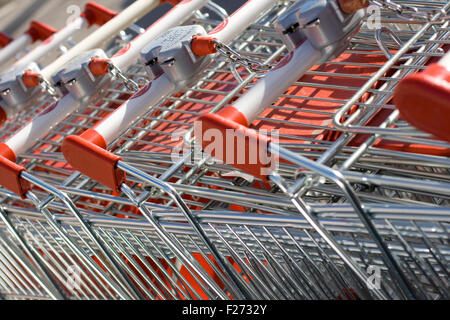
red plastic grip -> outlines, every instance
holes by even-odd
[[[25,32],[31,36],[33,42],[40,40],[40,41],[44,41],[50,37],[57,32],[57,30],[41,22],[36,21],[32,21],[30,25],[30,28]]]
[[[118,192],[121,184],[125,181],[125,173],[117,168],[118,161],[122,160],[122,157],[113,154],[106,150],[107,145],[103,137],[93,129],[89,129],[79,136],[69,136],[64,139],[62,145],[62,152],[70,165],[75,169],[98,182]]]
[[[19,195],[23,198],[27,195],[26,194],[31,188],[30,184],[26,181],[21,178],[21,173],[27,170],[24,167],[20,166],[15,163],[16,159],[16,156],[13,150],[11,150],[5,143],[0,143],[0,185],[9,190]]]
[[[394,102],[402,117],[411,124],[420,129],[446,141],[450,141],[450,70],[437,63],[433,63],[425,71],[408,76],[400,82],[396,89],[394,97]]]
[[[199,118],[199,123],[196,124],[195,137],[196,141],[201,145],[204,151],[211,152],[212,156],[221,161],[253,176],[265,181],[267,180],[267,175],[263,174],[263,168],[271,168],[271,163],[267,161],[262,161],[261,155],[263,151],[268,155],[267,151],[270,141],[269,137],[261,135],[254,130],[218,114],[209,114]],[[214,137],[214,141],[211,141],[210,137]],[[218,138],[217,134],[222,136]]]
[[[105,24],[111,20],[116,16],[117,16],[117,12],[116,12],[98,4],[94,2],[89,2],[85,5],[85,9],[81,16],[87,19],[89,26],[96,25],[101,26]]]
[[[2,32],[0,32],[0,47],[4,48],[5,47],[10,43],[14,40],[13,39],[4,33]]]

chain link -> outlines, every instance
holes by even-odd
[[[139,86],[136,82],[129,78],[116,66],[113,63],[109,62],[108,65],[109,72],[115,77],[121,79],[125,86],[128,90],[134,93],[138,91],[139,91]]]
[[[243,56],[238,53],[234,50],[225,44],[215,39],[216,50],[221,54],[229,59],[232,63],[237,64],[242,66],[252,73],[263,73],[270,70],[275,66],[272,65],[264,64],[248,57]]]
[[[438,9],[424,10],[420,8],[413,6],[405,4],[400,4],[394,1],[390,0],[370,0],[371,4],[378,6],[384,9],[389,10],[394,12],[400,17],[407,20],[412,20],[416,19],[423,20],[427,22],[431,22],[434,24],[442,24],[450,19],[450,17],[444,9]],[[436,21],[432,21],[432,19],[436,14],[441,14],[441,17]]]
[[[56,99],[58,96],[57,92],[50,82],[42,77],[39,78],[41,88],[46,92],[53,98]]]

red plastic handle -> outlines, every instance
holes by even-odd
[[[446,141],[450,141],[450,69],[436,62],[428,67],[425,71],[408,76],[401,81],[396,89],[394,97],[394,102],[402,117],[411,124],[420,129]]]
[[[199,118],[194,126],[195,130],[195,138],[197,143],[200,144],[205,152],[209,152],[214,157],[223,162],[264,181],[268,179],[263,170],[265,168],[269,169],[272,164],[267,159],[263,159],[261,155],[268,155],[268,149],[270,141],[269,137],[261,135],[256,131],[234,121],[219,114],[209,114]]]
[[[11,150],[6,144],[0,143],[0,185],[24,198],[27,192],[31,189],[31,185],[26,181],[21,178],[21,173],[27,170],[24,167],[20,166],[15,163],[16,159],[16,156],[13,150]]]
[[[98,182],[116,191],[119,191],[121,184],[125,182],[126,177],[124,172],[117,168],[117,164],[122,158],[106,150],[107,145],[103,137],[93,129],[89,129],[79,136],[72,135],[65,138],[62,144],[61,150],[69,164],[75,169]]]
[[[5,47],[10,43],[14,40],[13,39],[4,33],[2,32],[0,32],[0,47],[4,48]]]
[[[44,41],[50,37],[57,32],[57,30],[41,22],[36,21],[32,21],[30,25],[30,28],[25,32],[31,36],[33,42],[40,40],[40,41]]]

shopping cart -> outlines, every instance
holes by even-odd
[[[49,67],[53,64],[49,62],[59,58],[63,60],[65,54],[69,55],[76,50],[76,40],[82,40],[82,36],[85,31],[95,25],[102,26],[117,15],[115,12],[93,2],[88,2],[80,16],[76,18],[64,28],[58,31],[52,29],[44,24],[33,21],[28,31],[24,34],[23,39],[36,42],[40,38],[43,42],[33,48],[23,55],[15,54],[15,61],[10,61],[15,47],[13,43],[0,53],[0,59],[4,64],[9,62],[9,66],[4,69],[0,78],[0,89],[2,92],[2,101],[0,104],[0,126],[8,119],[13,123],[18,110],[30,108],[41,103],[46,97],[42,97],[42,93],[54,96],[58,95],[49,82],[41,77],[39,73],[45,66]],[[141,31],[134,25],[129,27],[138,33]],[[126,37],[125,31],[121,36]],[[69,51],[69,47],[73,48]]]
[[[44,58],[48,61],[54,60],[58,57],[58,53],[62,54],[69,49],[67,48],[75,45],[74,40],[78,39],[88,29],[93,26],[102,26],[117,15],[117,13],[93,2],[90,2],[85,5],[84,11],[70,23],[62,29],[57,32],[42,24],[32,22],[30,28],[25,35],[33,40],[41,39],[43,42],[21,57],[16,61],[14,61],[13,68],[24,67],[33,62],[38,63]],[[2,50],[0,61],[3,63],[9,62],[8,57]],[[7,67],[7,70],[12,69]]]
[[[394,98],[394,102],[396,106],[400,111],[402,116],[415,126],[435,135],[449,142],[450,138],[449,129],[447,125],[448,102],[450,95],[450,90],[448,72],[450,57],[450,50],[444,57],[437,62],[429,65],[427,69],[422,72],[409,75],[401,81],[397,87]]]
[[[84,12],[77,18],[60,31],[51,36],[48,40],[17,61],[12,67],[2,75],[0,87],[3,94],[0,104],[0,122],[2,123],[8,119],[12,122],[19,113],[27,113],[28,109],[46,104],[51,104],[47,96],[55,97],[64,95],[66,92],[57,89],[60,80],[57,73],[78,57],[112,39],[118,34],[120,38],[118,46],[129,41],[133,34],[127,35],[123,28],[139,34],[145,31],[132,23],[160,4],[159,0],[141,0],[129,6],[118,15],[114,12],[91,2],[86,4]],[[101,26],[78,43],[41,69],[37,62],[44,57],[48,57],[48,53],[63,42],[68,40],[74,34],[93,25]]]
[[[2,33],[2,48],[0,51],[0,64],[4,64],[10,61],[14,57],[22,53],[30,46],[34,43],[39,42],[44,42],[48,39],[52,37],[58,31],[53,28],[41,22],[37,21],[32,21],[28,29],[20,36],[14,40],[10,38],[6,35]]]
[[[264,134],[278,129],[278,143],[268,144],[283,159],[271,173],[271,182],[214,160],[206,154],[198,154],[192,142],[194,120],[203,115],[219,111],[247,92],[261,75],[261,69],[251,72],[225,57],[218,57],[189,89],[169,96],[154,106],[108,146],[108,150],[124,159],[119,168],[128,172],[128,184],[116,192],[73,170],[63,158],[60,147],[63,138],[90,129],[128,99],[129,91],[120,81],[111,85],[103,95],[94,98],[83,109],[67,117],[20,158],[29,173],[24,178],[34,183],[31,201],[4,189],[0,189],[5,240],[16,243],[2,261],[9,270],[0,274],[2,293],[5,297],[59,297],[55,292],[67,298],[116,298],[125,296],[152,299],[244,298],[293,299],[448,298],[448,144],[412,128],[400,119],[391,101],[395,84],[407,74],[421,69],[434,58],[444,55],[439,48],[448,44],[448,23],[437,14],[429,21],[400,19],[390,9],[382,13],[382,21],[391,31],[380,29],[377,40],[366,23],[353,38],[347,50],[337,58],[312,68],[270,107],[258,116],[252,127]],[[267,66],[276,62],[288,53],[273,25],[289,9],[290,1],[280,1],[229,45],[242,57],[251,57]],[[93,265],[85,255],[104,261],[96,242],[88,236],[92,233],[123,272],[124,276],[112,279],[97,269],[110,267],[103,262]],[[32,269],[45,285],[26,279],[29,274],[21,271],[30,262],[11,258],[16,251],[34,258]],[[199,24],[209,31],[220,23],[203,15],[198,15],[187,24]],[[419,7],[424,11],[448,11],[449,3],[431,2]],[[138,63],[127,71],[127,77],[145,78],[143,66]],[[383,243],[397,270],[393,274],[378,244]],[[369,283],[362,281],[353,270],[354,265],[367,272]],[[79,222],[69,210],[78,210],[89,229]],[[385,31],[401,41],[385,40],[381,36]],[[344,251],[345,256],[339,254],[333,242]],[[68,208],[69,200],[77,206]],[[361,220],[362,214],[370,221]]]

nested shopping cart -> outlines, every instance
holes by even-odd
[[[42,43],[48,40],[51,42],[50,38],[58,31],[48,25],[38,21],[32,21],[28,29],[20,36],[14,40],[7,35],[3,33],[1,34],[2,44],[2,48],[0,52],[0,62],[2,65],[8,62],[16,56],[20,56],[21,54],[35,43],[40,42],[39,46],[46,46]]]
[[[16,118],[24,114],[30,114],[28,109],[50,103],[48,96],[55,98],[65,94],[56,89],[60,80],[56,73],[66,66],[78,56],[99,46],[103,45],[117,35],[119,44],[127,43],[135,34],[143,33],[143,29],[133,24],[138,19],[163,2],[156,0],[141,0],[128,7],[118,15],[117,13],[93,2],[87,2],[80,16],[71,20],[64,28],[57,32],[40,23],[32,22],[29,30],[16,41],[28,42],[38,38],[45,41],[17,60],[8,68],[4,70],[1,76],[1,84],[2,98],[0,102],[0,125],[9,120],[6,127],[16,123]],[[11,53],[15,47],[13,41],[0,54],[0,60],[7,62],[11,57]],[[94,25],[101,26],[82,39],[84,30]],[[76,45],[73,40],[75,36],[80,40]],[[133,34],[127,34],[123,29],[127,29]],[[72,47],[68,49],[63,45],[68,44]],[[57,48],[62,51],[59,56]]]
[[[417,4],[415,11],[404,10],[402,18],[385,3],[378,26],[370,18],[350,40],[344,52],[311,67],[271,104],[258,104],[253,117],[240,122],[225,109],[262,98],[251,93],[260,84],[269,83],[274,93],[280,89],[265,79],[287,68],[297,59],[292,47],[274,27],[292,27],[297,21],[289,21],[289,12],[297,9],[295,1],[272,1],[257,20],[227,44],[216,42],[215,47],[220,52],[187,88],[177,87],[153,104],[141,107],[146,111],[108,142],[106,158],[114,156],[119,170],[112,186],[96,178],[95,170],[103,171],[91,161],[88,165],[95,171],[75,172],[60,149],[63,141],[94,128],[109,115],[149,92],[147,67],[141,61],[131,66],[123,75],[144,87],[130,100],[130,89],[120,78],[51,128],[49,132],[21,154],[18,162],[26,168],[21,177],[32,185],[26,199],[4,188],[0,189],[2,229],[0,256],[0,294],[7,298],[27,298],[114,299],[123,298],[172,299],[448,299],[449,210],[448,143],[416,129],[403,120],[393,103],[394,89],[401,80],[440,59],[448,48],[448,22],[445,17],[450,5],[440,1]],[[244,150],[259,142],[278,161],[274,168],[266,162],[227,164],[226,155],[212,157],[196,144],[198,119],[210,129],[233,129]],[[215,13],[208,11],[197,12],[184,24],[202,26],[210,35],[225,29],[233,17],[226,19],[216,7]],[[254,169],[268,168],[266,177],[255,173]],[[407,6],[411,1],[395,1]]]
[[[58,31],[43,23],[36,21],[32,21],[27,31],[15,40],[9,39],[3,34],[1,42],[5,44],[0,52],[0,64],[4,66],[5,71],[11,69],[11,64],[16,68],[20,66],[24,66],[32,62],[38,63],[44,60],[51,61],[57,58],[59,54],[64,54],[69,48],[74,46],[76,41],[80,39],[87,30],[93,26],[102,26],[118,14],[109,9],[94,2],[89,2],[85,5],[84,10],[81,14],[70,21],[65,27]],[[34,45],[37,41],[41,41],[38,45]]]

